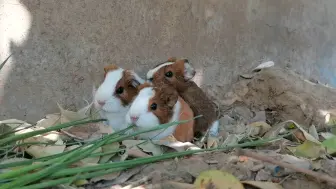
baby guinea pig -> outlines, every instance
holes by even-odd
[[[149,83],[145,83],[138,87],[139,92],[137,96],[134,100],[126,116],[126,119],[129,124],[133,124],[136,126],[135,130],[142,130],[152,128],[162,124],[168,123],[176,121],[187,120],[192,120],[182,124],[172,126],[167,128],[138,135],[139,139],[148,139],[159,140],[164,138],[172,134],[178,141],[183,142],[189,142],[193,140],[193,134],[194,120],[193,120],[194,115],[188,104],[180,97],[175,89],[171,85],[163,84],[157,85],[153,85]]]
[[[214,102],[210,100],[207,96],[202,90],[195,82],[191,80],[194,76],[196,72],[192,66],[187,59],[178,59],[174,58],[170,58],[167,62],[159,64],[152,69],[148,71],[146,78],[148,81],[153,83],[154,85],[158,83],[163,82],[171,84],[177,90],[179,94],[189,105],[196,116],[203,115],[202,117],[195,119],[195,125],[194,129],[195,135],[199,134],[204,135],[209,128],[210,128],[209,132],[210,136],[217,136],[218,134],[219,125],[218,114],[217,108]]]
[[[137,86],[144,83],[144,80],[137,75],[134,71],[130,70],[126,70],[115,65],[110,65],[103,68],[105,72],[104,76],[104,80],[99,87],[95,93],[94,98],[94,104],[95,108],[100,112],[101,117],[107,119],[107,124],[111,126],[115,132],[127,128],[128,126],[125,119],[125,116],[134,98],[138,93]]]

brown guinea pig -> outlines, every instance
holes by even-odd
[[[159,64],[152,69],[148,71],[146,78],[149,82],[151,82],[155,85],[162,82],[170,84],[177,90],[179,94],[189,105],[196,116],[203,115],[203,116],[195,120],[195,125],[194,129],[195,135],[199,133],[204,135],[208,129],[211,136],[218,136],[219,122],[218,118],[220,113],[216,111],[217,108],[214,102],[209,99],[202,89],[198,87],[196,83],[191,80],[194,76],[196,72],[192,66],[187,59],[177,59],[174,57],[168,60],[167,62]]]
[[[183,142],[189,142],[193,140],[193,133],[194,121],[193,119],[194,115],[188,104],[180,97],[174,87],[170,85],[165,84],[159,85],[153,85],[149,83],[145,83],[138,87],[139,92],[137,96],[134,100],[126,116],[127,123],[136,125],[136,130],[140,130],[152,128],[162,124],[178,121],[185,120],[192,120],[182,124],[172,126],[167,128],[138,135],[139,139],[148,139],[159,140],[164,138],[172,134],[178,141]]]

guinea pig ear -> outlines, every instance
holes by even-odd
[[[176,62],[177,58],[176,60],[176,57],[170,57],[170,59],[169,57],[167,61],[170,62]]]
[[[106,74],[110,71],[118,69],[119,67],[113,64],[111,64],[104,67],[104,69],[105,74]]]
[[[141,77],[132,70],[128,70],[129,73],[131,77],[130,79],[132,80],[130,81],[132,86],[136,88],[137,87],[140,85],[145,83],[145,80],[141,78]]]
[[[189,81],[190,80],[195,76],[196,72],[192,65],[191,65],[187,59],[179,59],[181,60],[177,60],[175,64],[176,68],[176,70],[178,70],[181,74],[182,72],[185,81]]]

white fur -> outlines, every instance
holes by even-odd
[[[146,79],[149,81],[150,78],[153,78],[153,75],[160,69],[165,66],[173,64],[175,62],[167,62],[165,63],[164,63],[152,69],[147,72]]]
[[[184,79],[187,80],[191,80],[195,75],[195,69],[188,63],[184,63],[184,69],[185,67],[184,74]],[[165,63],[164,63],[152,69],[147,72],[146,78],[148,82],[152,82],[149,80],[154,77],[152,76],[159,70],[163,67],[169,65],[174,64],[174,62],[167,62]]]
[[[104,81],[99,87],[96,92],[94,98],[94,104],[96,109],[99,110],[101,117],[107,119],[107,124],[111,126],[115,132],[124,129],[128,127],[128,124],[126,123],[125,116],[127,112],[129,109],[130,105],[126,106],[123,106],[121,100],[118,98],[114,96],[115,89],[118,81],[122,78],[124,69],[120,68],[116,69],[107,73]],[[98,104],[98,101],[105,101],[105,104],[102,106]],[[141,80],[138,82],[142,82]]]
[[[140,131],[145,129],[149,129],[157,126],[160,125],[159,120],[152,112],[148,111],[149,104],[149,100],[155,95],[155,92],[152,87],[146,87],[140,91],[138,95],[133,102],[126,116],[126,120],[128,124],[132,124],[130,116],[135,116],[139,117],[135,125],[136,125],[136,131]],[[174,132],[177,125],[175,125],[165,129],[149,132],[143,134],[137,135],[141,139],[147,139],[158,140],[168,136]],[[176,101],[178,102],[174,105],[174,112],[172,117],[169,121],[169,122],[178,121],[181,107],[180,101]]]
[[[188,63],[184,63],[185,70],[184,71],[184,79],[186,80],[190,80],[195,76],[195,72],[196,73],[194,68]]]

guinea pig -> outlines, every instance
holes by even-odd
[[[195,70],[192,66],[187,59],[177,59],[175,57],[167,59],[168,61],[155,66],[153,69],[149,70],[146,76],[146,80],[154,84],[154,85],[162,82],[170,84],[176,89],[178,93],[189,105],[196,116],[203,115],[202,117],[195,119],[195,125],[194,129],[195,135],[200,134],[204,136],[209,129],[209,135],[214,137],[218,136],[219,122],[219,113],[216,104],[207,97],[207,96],[202,90],[195,82],[191,80],[196,74]]]
[[[100,112],[101,117],[107,119],[107,124],[111,126],[115,132],[124,129],[128,127],[125,117],[127,112],[129,109],[131,104],[138,92],[137,88],[139,85],[144,83],[144,80],[137,75],[134,71],[121,68],[115,65],[111,65],[104,67],[104,81],[101,83],[94,96],[94,104],[95,108]]]
[[[171,126],[165,129],[158,130],[138,135],[138,138],[142,139],[146,139],[159,140],[169,136],[170,135],[174,136],[178,141],[183,142],[189,142],[193,140],[194,115],[191,109],[187,103],[179,96],[177,91],[171,85],[163,84],[157,85],[153,85],[149,83],[144,83],[138,87],[139,92],[137,96],[134,100],[126,116],[126,119],[129,124],[135,125],[135,131],[139,131],[155,127],[161,124],[169,123],[177,121],[186,120],[190,120],[190,121],[176,125]]]

